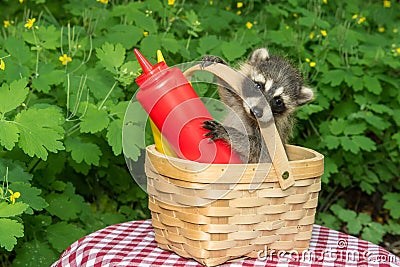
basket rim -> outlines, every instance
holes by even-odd
[[[274,166],[270,163],[233,164],[212,164],[196,162],[174,157],[168,156],[156,150],[155,145],[150,145],[146,147],[146,167],[156,173],[178,180],[196,183],[221,183],[220,176],[224,175],[228,177],[231,174],[243,173],[239,183],[251,183],[255,175],[267,177],[269,182],[279,181]],[[289,163],[293,171],[294,180],[303,179],[307,179],[321,176],[324,171],[324,156],[318,152],[311,149],[293,145],[286,145],[286,147],[289,158],[298,157],[303,157],[294,160],[290,160]]]

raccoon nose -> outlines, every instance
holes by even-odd
[[[255,107],[251,108],[251,111],[254,116],[258,118],[261,118],[263,115],[263,109],[262,109],[258,107]]]

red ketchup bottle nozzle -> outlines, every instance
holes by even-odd
[[[153,69],[153,65],[138,51],[140,50],[134,49],[134,53],[143,71],[143,73],[147,74],[148,73]]]

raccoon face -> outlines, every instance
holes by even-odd
[[[254,82],[258,92],[256,90],[247,88],[243,90],[244,106],[247,113],[257,117],[265,107],[260,100],[260,91],[265,98],[269,105],[275,118],[282,116],[287,116],[294,111],[297,107],[311,101],[314,95],[312,89],[303,86],[303,81],[299,71],[295,68],[287,61],[277,56],[270,56],[267,49],[263,48],[254,51],[247,62],[241,68],[242,72]]]

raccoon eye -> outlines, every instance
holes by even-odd
[[[274,101],[273,99],[275,106],[280,107],[282,107],[284,103],[283,104],[283,100],[279,97],[275,98],[274,97]]]
[[[284,114],[282,113],[284,113],[286,109],[285,104],[281,97],[276,97],[272,99],[270,103],[271,109],[274,115]]]
[[[255,81],[255,84],[258,89],[262,90],[264,86],[263,85],[262,83],[258,82]]]

